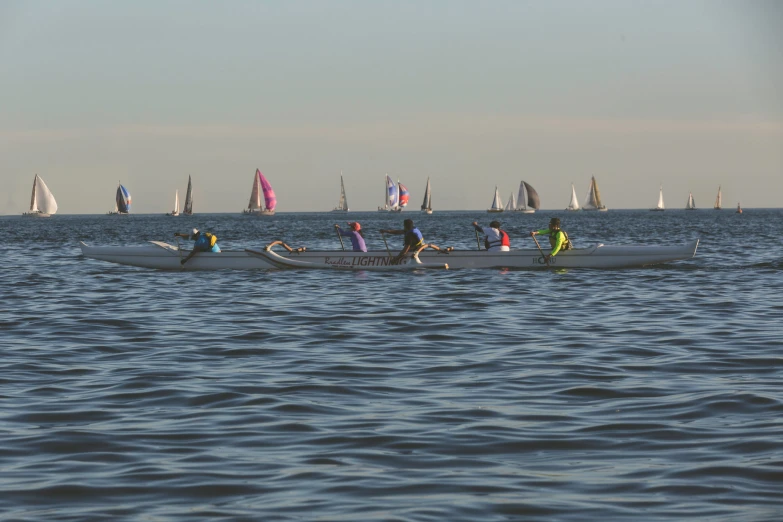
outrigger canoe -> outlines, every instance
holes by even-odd
[[[537,248],[516,249],[506,252],[491,252],[475,250],[424,250],[396,265],[388,251],[372,251],[368,252],[307,250],[276,253],[271,251],[271,246],[241,250],[225,250],[219,253],[206,252],[198,253],[183,267],[180,262],[190,251],[162,242],[152,241],[143,246],[89,246],[82,242],[80,246],[84,257],[125,265],[162,270],[181,270],[272,269],[287,268],[314,269],[333,268],[345,270],[406,270],[432,268],[447,268],[451,269],[482,268],[545,269],[549,266]],[[689,259],[695,256],[699,239],[684,244],[669,246],[608,246],[601,244],[559,252],[550,262],[552,268],[589,268],[602,269],[639,267]]]

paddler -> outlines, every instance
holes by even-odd
[[[193,240],[195,241],[193,249],[186,257],[179,262],[183,265],[193,257],[197,252],[219,252],[221,251],[217,243],[217,238],[214,234],[207,232],[202,232],[195,228],[189,234],[175,233],[174,236]]]
[[[400,262],[409,251],[415,250],[424,245],[424,240],[420,231],[414,227],[414,222],[410,219],[404,219],[404,229],[400,230],[396,229],[380,230],[381,234],[386,233],[394,235],[404,235],[404,245],[402,249],[396,257],[391,261],[395,264]]]
[[[570,250],[573,246],[566,232],[560,229],[560,219],[555,217],[550,220],[548,228],[536,231],[531,231],[530,236],[541,235],[548,235],[550,244],[552,249],[550,253],[544,256],[546,263],[559,252],[565,250]]]
[[[367,248],[361,231],[361,225],[357,222],[348,222],[351,231],[343,231],[337,223],[334,226],[339,236],[348,237],[350,238],[352,246],[352,250],[356,252],[367,252]]]
[[[489,224],[489,227],[481,227],[475,220],[472,224],[474,228],[477,232],[483,233],[485,237],[484,242],[486,250],[489,252],[510,251],[510,242],[509,235],[504,231],[500,229],[501,225],[496,219]]]

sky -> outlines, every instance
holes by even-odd
[[[608,208],[653,208],[662,184],[667,208],[684,207],[690,190],[700,208],[711,207],[720,184],[725,206],[780,207],[783,186],[783,1],[500,1],[208,1],[138,0],[133,2],[0,0],[0,215],[26,212],[34,174],[40,174],[54,194],[62,214],[104,213],[112,209],[118,180],[132,192],[134,213],[170,212],[176,190],[183,194],[190,174],[194,184],[195,212],[237,212],[247,206],[255,168],[262,170],[277,192],[278,211],[326,211],[338,204],[341,171],[351,210],[373,210],[383,203],[385,173],[411,189],[411,209],[418,211],[428,176],[432,183],[434,210],[488,209],[496,186],[505,201],[524,179],[539,191],[543,209],[562,209],[568,204],[572,182],[582,202],[595,175]]]

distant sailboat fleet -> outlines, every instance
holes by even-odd
[[[522,180],[517,193],[511,192],[504,207],[498,186],[495,187],[492,203],[486,212],[493,213],[512,212],[533,213],[540,209],[540,198],[537,192],[530,184]],[[242,211],[243,215],[273,216],[276,210],[277,198],[269,180],[256,168],[247,208]],[[40,176],[36,174],[34,178],[29,211],[22,214],[26,217],[49,217],[57,213],[58,207],[53,195]],[[400,212],[409,204],[410,192],[399,180],[395,182],[388,174],[384,176],[385,186],[384,205],[377,208],[378,212]],[[606,212],[607,208],[603,202],[596,179],[592,175],[584,203],[580,205],[576,194],[575,185],[571,183],[571,196],[566,211],[591,211]],[[130,192],[122,183],[118,182],[114,200],[115,206],[109,215],[130,215],[132,198]],[[184,205],[180,211],[179,189],[175,190],[173,210],[166,216],[193,215],[193,190],[192,179],[189,175]],[[428,176],[420,211],[425,214],[433,214],[431,181]],[[343,173],[340,172],[340,194],[337,206],[332,209],[333,212],[349,212]],[[661,183],[657,205],[651,211],[664,211],[663,188]],[[713,209],[722,210],[722,186],[719,186]],[[697,210],[693,193],[689,192],[685,210]],[[743,211],[738,202],[736,212],[740,215]]]

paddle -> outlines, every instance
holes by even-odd
[[[385,235],[383,231],[381,231],[382,237],[386,247],[387,253],[388,253],[390,258],[392,257],[391,253],[386,240]]]
[[[481,248],[479,236],[478,230],[474,229],[475,235],[476,235],[477,247],[478,250],[481,250]]]
[[[335,225],[335,230],[341,245],[343,251],[345,251],[345,249],[342,238],[339,232],[339,226],[337,225]]]
[[[538,249],[545,261],[547,266],[551,266],[548,259],[544,254],[540,246],[540,245],[535,236],[531,234],[531,236],[534,240],[538,248]]]

